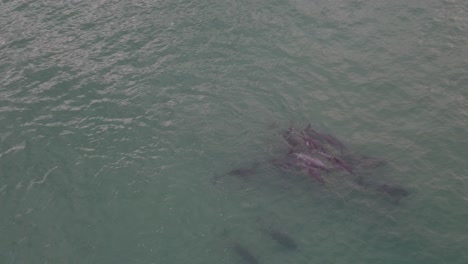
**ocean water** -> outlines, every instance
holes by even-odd
[[[129,1],[49,1],[3,0],[0,11],[0,263],[311,263],[468,263],[468,164],[468,2],[461,0],[395,1],[284,0],[224,1],[133,0]],[[299,130],[308,125],[339,138],[346,146],[345,155],[374,157],[386,163],[380,167],[355,171],[353,175],[335,171],[322,174],[326,182],[322,185],[301,172],[282,171],[270,162],[285,157],[289,147],[280,134],[291,126]],[[275,232],[287,235],[298,247],[290,250],[271,236]],[[409,195],[396,198],[381,190],[381,186],[395,186]],[[257,168],[245,177],[229,171],[247,168]]]

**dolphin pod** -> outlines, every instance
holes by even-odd
[[[274,166],[277,171],[281,171],[283,176],[287,176],[287,179],[291,179],[290,175],[301,175],[312,183],[321,186],[337,183],[329,177],[336,174],[344,180],[351,178],[354,187],[359,190],[371,191],[385,200],[398,204],[404,198],[411,194],[401,185],[373,179],[366,176],[374,174],[374,169],[383,166],[387,163],[385,160],[351,152],[345,144],[335,136],[328,133],[324,133],[314,129],[310,124],[302,129],[290,127],[280,133],[281,137],[279,141],[284,145],[278,148],[280,153],[261,161],[257,161],[248,166],[231,169],[222,174],[217,175],[212,179],[215,185],[221,178],[228,177],[236,178],[245,182],[254,183],[266,178],[253,178],[263,170],[263,166]],[[278,244],[278,248],[290,251],[299,250],[298,241],[282,229],[267,226],[262,224],[261,230],[266,237]],[[257,257],[254,250],[238,241],[231,241],[232,252],[240,262],[247,264],[259,264],[262,259]]]
[[[286,172],[301,171],[322,185],[327,182],[325,173],[337,171],[341,171],[348,175],[353,176],[356,183],[363,188],[371,189],[378,193],[385,194],[386,196],[398,201],[410,194],[405,188],[398,185],[387,183],[376,183],[368,182],[360,173],[369,173],[369,170],[385,165],[386,161],[376,158],[349,152],[347,146],[339,139],[335,136],[328,133],[324,133],[312,128],[312,124],[308,124],[305,128],[301,129],[290,127],[283,131],[281,135],[288,148],[287,154],[281,158],[272,159],[272,164],[281,170]]]
[[[281,134],[288,147],[288,152],[284,162],[275,161],[274,165],[282,168],[289,167],[295,167],[303,171],[321,184],[327,182],[320,172],[330,172],[333,170],[341,170],[354,175],[354,169],[353,165],[342,157],[342,152],[348,148],[339,140],[335,136],[317,131],[309,124],[306,128],[299,130],[291,126]]]
[[[269,159],[267,163],[274,166],[284,173],[301,173],[308,176],[316,182],[322,185],[327,184],[327,174],[330,173],[340,172],[353,178],[356,184],[362,188],[370,189],[398,201],[403,198],[409,195],[409,192],[399,185],[385,182],[375,183],[364,178],[363,173],[369,175],[373,169],[380,167],[386,164],[384,160],[350,152],[345,144],[335,136],[329,133],[325,133],[313,128],[310,123],[306,127],[301,129],[291,126],[284,130],[280,134],[283,142],[287,148],[287,152],[282,155]],[[221,177],[230,176],[241,179],[245,181],[249,180],[260,171],[260,163],[257,162],[250,166],[233,169],[221,175],[215,176],[213,182],[216,183]]]

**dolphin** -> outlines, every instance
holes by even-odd
[[[215,175],[212,180],[212,184],[217,184],[218,180],[222,177],[227,176],[231,176],[244,180],[249,180],[250,176],[256,173],[258,170],[259,163],[257,162],[250,167],[247,167],[237,168],[230,171],[224,174],[219,175]]]
[[[326,150],[325,149],[322,143],[318,140],[312,138],[308,136],[303,132],[302,132],[300,136],[305,143],[307,147],[308,147],[313,150],[317,150],[322,152]]]
[[[271,159],[270,162],[276,167],[284,171],[293,171],[298,169],[298,162],[295,160],[285,160],[275,159]]]
[[[234,251],[248,264],[258,264],[259,262],[257,258],[246,248],[238,242],[235,242],[234,247]]]
[[[311,176],[321,184],[325,184],[325,180],[324,179],[321,175],[319,171],[316,168],[310,167],[307,170],[308,174]]]
[[[320,140],[327,142],[328,144],[337,148],[342,152],[346,147],[342,142],[335,137],[329,134],[322,133],[318,132],[311,127],[311,124],[308,124],[308,126],[302,132],[312,137],[314,137]]]
[[[353,174],[353,167],[348,163],[336,157],[322,152],[318,152],[318,153],[326,158],[331,162],[337,165],[348,172],[348,173]]]
[[[377,189],[377,190],[390,196],[394,198],[398,201],[402,198],[408,196],[409,194],[409,192],[407,190],[400,186],[396,185],[390,185],[385,183],[385,184],[380,185]]]
[[[290,235],[283,231],[273,228],[262,228],[263,232],[269,236],[270,238],[274,240],[279,244],[286,249],[290,250],[294,250],[298,247],[296,242],[295,241]]]
[[[294,128],[290,127],[287,131],[283,132],[282,136],[285,141],[287,142],[290,147],[296,147],[300,145],[300,142],[296,137],[292,136],[296,134]]]
[[[294,156],[298,159],[306,163],[306,165],[321,169],[327,171],[329,171],[326,165],[321,161],[317,159],[315,159],[307,155],[300,153],[293,153]]]

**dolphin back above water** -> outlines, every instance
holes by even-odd
[[[317,159],[311,157],[305,154],[299,153],[293,153],[293,156],[302,161],[306,163],[306,165],[307,165],[324,170],[328,171],[328,169],[326,165],[321,161]]]

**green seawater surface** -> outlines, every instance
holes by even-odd
[[[463,264],[468,262],[468,2],[463,0],[392,1],[288,0],[207,0],[55,1],[5,0],[0,3],[0,264],[61,263],[251,264],[255,263],[352,264]],[[284,158],[289,149],[281,134],[291,126],[299,130],[308,125],[336,137],[346,145],[345,155],[374,157],[385,162],[384,166],[348,173],[333,171],[321,174],[326,181],[323,185],[299,171],[282,171],[270,161]],[[382,184],[397,187],[409,194],[398,200],[381,189]],[[273,234],[282,234],[296,243],[296,250],[283,245]],[[255,167],[254,172],[242,177],[229,171]]]

